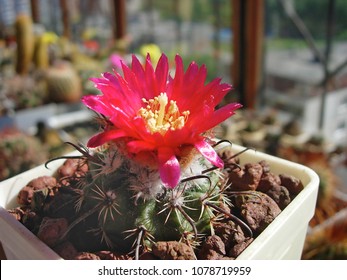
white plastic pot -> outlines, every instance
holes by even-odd
[[[315,208],[319,182],[319,177],[314,171],[302,165],[278,158],[259,152],[249,150],[240,156],[241,163],[250,162],[258,162],[261,160],[265,160],[270,164],[271,172],[292,175],[301,180],[305,188],[297,196],[281,213],[243,252],[237,259],[243,260],[250,259],[268,259],[272,260],[283,259],[300,259],[309,222],[313,216]],[[27,184],[30,180],[42,175],[52,175],[57,168],[64,162],[61,160],[49,164],[50,169],[46,169],[44,165],[40,166],[11,178],[0,183],[0,240],[2,244],[6,255],[8,259],[61,259],[61,257],[54,252],[27,229],[13,218],[6,210],[16,207],[16,197],[21,188]],[[244,148],[233,144],[232,149],[236,152],[243,150]]]

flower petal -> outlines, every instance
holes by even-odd
[[[110,63],[111,61],[112,66],[118,69],[121,69],[123,60],[124,60],[123,57],[117,54],[112,54],[109,58]]]
[[[190,121],[189,125],[193,127],[198,127],[199,131],[199,134],[200,133],[204,132],[213,128],[220,123],[224,121],[231,116],[235,114],[235,110],[242,107],[242,105],[238,103],[231,103],[215,111],[206,109],[206,110],[201,109],[201,114],[200,116],[196,115],[190,119]],[[202,116],[203,117],[205,121],[201,123],[201,121]]]
[[[203,140],[199,141],[194,144],[197,150],[208,160],[214,165],[217,167],[221,168],[224,166],[224,162],[222,160],[218,155],[216,151],[207,143]]]
[[[145,141],[140,141],[141,140],[137,141],[131,141],[127,143],[127,148],[130,153],[138,153],[142,151],[151,151],[155,149],[157,147],[153,144],[149,143]]]
[[[157,83],[158,88],[159,92],[164,92],[166,91],[166,87],[168,75],[169,67],[168,58],[163,54],[162,54],[157,64],[157,66],[155,72]]]
[[[176,187],[178,185],[180,178],[180,166],[178,161],[172,149],[168,148],[159,148],[158,151],[158,158],[160,175],[161,179],[165,186],[172,189]]]
[[[109,116],[114,113],[113,112],[112,108],[110,108],[109,104],[105,104],[105,103],[103,100],[103,96],[99,96],[89,95],[87,96],[83,96],[81,100],[88,108],[93,110],[97,112],[106,116]]]
[[[119,138],[127,136],[125,132],[121,130],[110,130],[108,131],[102,132],[90,138],[87,144],[88,147],[92,147],[92,148],[100,146],[109,141]]]

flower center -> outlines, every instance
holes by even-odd
[[[160,95],[152,99],[147,100],[143,98],[142,100],[147,106],[143,107],[138,111],[138,115],[142,117],[145,121],[147,126],[151,133],[155,133],[158,132],[163,135],[169,130],[175,130],[183,128],[185,124],[190,113],[189,111],[180,112],[175,100],[171,100],[169,101],[166,93],[160,93]]]

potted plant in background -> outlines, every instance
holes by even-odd
[[[299,258],[309,221],[313,214],[318,185],[318,176],[309,168],[233,145],[215,139],[212,129],[233,114],[241,105],[235,102],[216,109],[231,86],[216,79],[205,85],[207,69],[192,62],[185,71],[181,57],[176,55],[174,76],[170,74],[168,59],[163,54],[154,68],[148,55],[143,66],[134,55],[130,67],[123,65],[123,73],[104,73],[101,78],[91,79],[102,94],[83,97],[82,102],[96,113],[102,131],[88,140],[87,146],[70,143],[76,148],[77,153],[53,160],[43,166],[1,183],[1,205],[8,210],[1,209],[1,240],[9,258],[122,259],[210,259]]]

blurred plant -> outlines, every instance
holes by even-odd
[[[47,85],[47,89],[50,101],[55,102],[71,103],[79,101],[82,95],[82,87],[81,80],[77,72],[71,63],[64,61],[59,61],[46,70],[45,75]]]
[[[14,128],[6,129],[0,132],[0,180],[3,180],[42,164],[48,158],[48,154],[46,150],[42,145],[39,140],[32,136],[26,134]]]
[[[36,39],[33,58],[34,64],[36,68],[35,70],[42,70],[46,69],[50,66],[51,62],[50,55],[50,46],[57,43],[58,39],[58,37],[55,33],[49,32],[45,32],[37,38]]]
[[[305,259],[347,259],[347,208],[340,211],[326,220],[320,224],[316,226],[309,231],[306,239],[303,253],[302,258]]]
[[[32,62],[32,60],[34,49],[34,40],[33,26],[31,17],[25,14],[17,16],[15,24],[16,39],[17,45],[16,69],[16,72],[21,75],[25,75],[29,73]]]
[[[16,75],[12,77],[7,77],[3,79],[2,89],[2,93],[3,97],[7,101],[0,104],[0,112],[3,114],[9,111],[35,107],[43,104],[47,102],[47,90],[45,81],[42,75],[36,74],[28,76],[24,76]]]
[[[140,47],[140,53],[144,59],[145,57],[146,59],[147,54],[149,54],[151,58],[151,60],[154,66],[156,66],[162,54],[162,52],[159,46],[155,44],[145,44]]]

